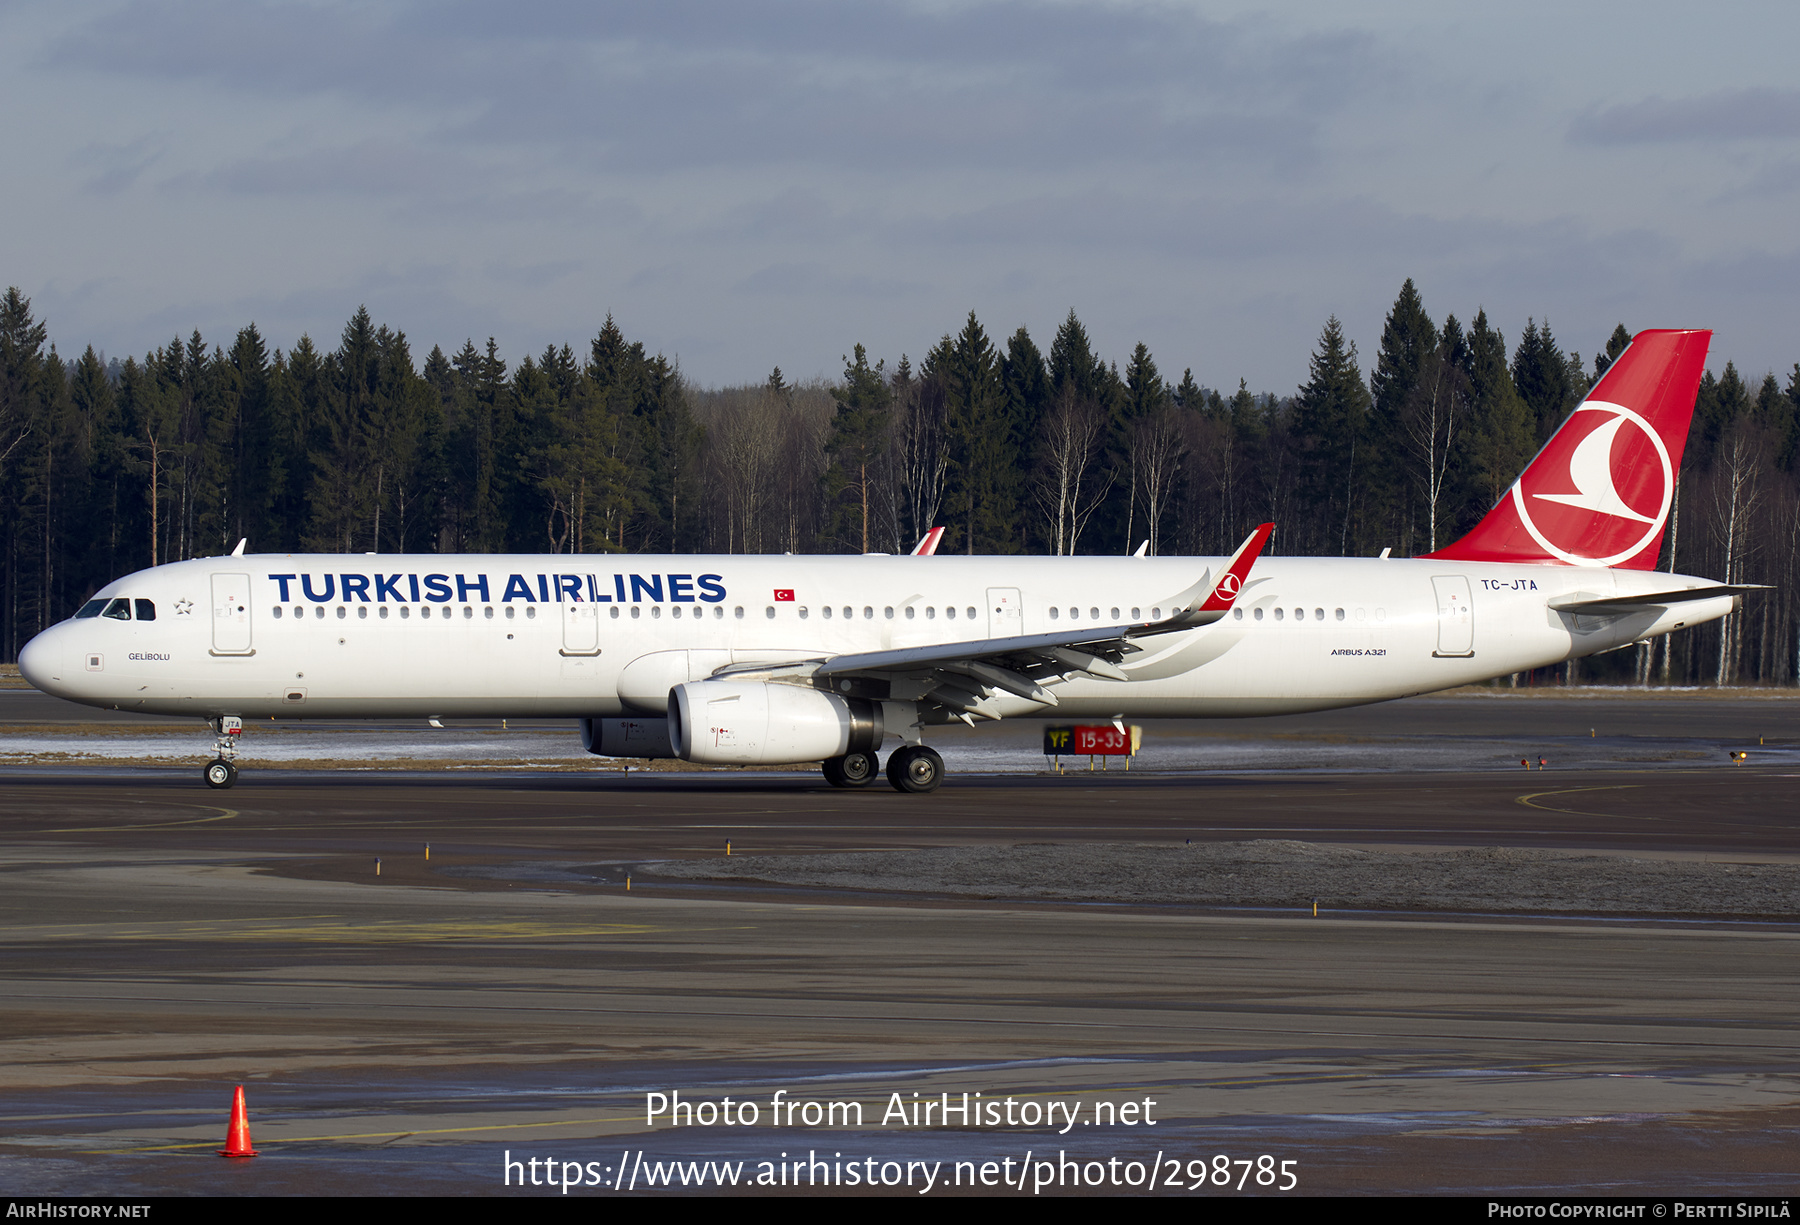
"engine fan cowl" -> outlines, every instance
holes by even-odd
[[[712,764],[782,764],[820,761],[853,752],[876,752],[884,738],[880,703],[794,685],[756,682],[700,681],[675,686],[670,692],[668,710],[670,740],[678,756],[691,761]]]

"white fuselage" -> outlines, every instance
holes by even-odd
[[[154,620],[90,615],[50,627],[20,653],[25,676],[42,690],[89,705],[167,715],[395,718],[436,716],[591,717],[662,713],[671,685],[705,679],[720,668],[1153,621],[1168,615],[1220,566],[1220,558],[1103,558],[752,556],[255,555],[183,561],[120,578],[95,596],[153,603]],[[1652,572],[1534,564],[1261,557],[1227,619],[1202,628],[1141,638],[1122,664],[1129,681],[1079,677],[1056,685],[1056,717],[1190,717],[1277,714],[1373,702],[1447,688],[1596,653],[1729,613],[1730,595],[1611,617],[1579,617],[1550,609],[1552,598],[1604,598],[1710,585],[1708,581]],[[1050,713],[1050,708],[1007,694],[1004,715]]]

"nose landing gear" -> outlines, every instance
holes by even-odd
[[[242,732],[242,718],[235,716],[220,716],[210,722],[216,736],[215,752],[219,755],[203,768],[203,777],[209,787],[215,789],[228,789],[237,782],[238,772],[235,762],[238,738]]]

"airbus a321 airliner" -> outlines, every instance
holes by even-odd
[[[184,561],[136,573],[105,586],[70,619],[35,636],[19,657],[24,676],[42,691],[96,707],[210,719],[218,748],[203,772],[211,787],[230,787],[244,718],[571,717],[592,754],[727,764],[821,763],[831,784],[856,788],[876,779],[884,740],[898,739],[885,770],[894,788],[918,794],[939,786],[944,763],[922,738],[935,725],[1040,715],[1110,718],[1268,715],[1355,705],[1434,691],[1611,650],[1728,614],[1748,588],[1654,571],[1711,334],[1705,331],[1641,332],[1487,516],[1460,542],[1417,559],[1261,558],[1272,526],[1259,527],[1230,558],[1165,557],[241,555]]]

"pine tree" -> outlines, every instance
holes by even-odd
[[[1004,439],[1004,394],[996,351],[972,310],[962,331],[954,338],[946,336],[927,358],[925,373],[943,382],[950,449],[948,504],[959,511],[964,524],[963,550],[969,554],[1010,552],[1017,549],[1013,505],[1005,469],[1009,456]]]
[[[11,287],[0,300],[0,478],[4,477],[7,461],[32,429],[36,416],[35,398],[39,392],[42,376],[42,351],[47,339],[47,325],[32,318],[29,300],[24,298],[16,287]]]
[[[1607,370],[1629,344],[1632,338],[1623,323],[1619,323],[1610,336],[1603,352],[1595,354],[1593,381],[1597,383]]]
[[[1425,311],[1412,279],[1406,279],[1385,321],[1380,347],[1369,381],[1371,407],[1361,485],[1376,520],[1382,524],[1384,536],[1406,548],[1414,521],[1414,501],[1407,470],[1413,431],[1409,416],[1426,366],[1438,349],[1439,337],[1436,327]]]
[[[1293,430],[1298,448],[1295,494],[1308,515],[1315,539],[1301,542],[1300,550],[1335,546],[1340,554],[1348,555],[1351,542],[1353,500],[1360,475],[1358,449],[1369,407],[1369,395],[1360,370],[1354,344],[1345,340],[1340,323],[1334,315],[1328,320],[1312,358],[1309,381],[1301,387],[1294,406]]]
[[[828,508],[827,529],[837,539],[859,541],[858,552],[871,552],[871,525],[880,508],[880,496],[871,483],[880,480],[886,451],[887,422],[892,398],[882,362],[870,367],[864,345],[854,345],[854,357],[846,357],[843,381],[830,392],[837,404],[827,445],[829,460],[825,482]]]
[[[1511,372],[1515,388],[1533,415],[1535,435],[1539,445],[1558,429],[1579,398],[1570,378],[1570,362],[1558,347],[1547,323],[1541,326],[1529,320],[1514,357]]]
[[[1536,450],[1535,423],[1531,410],[1516,390],[1507,362],[1506,343],[1503,334],[1491,327],[1483,309],[1472,323],[1469,335],[1469,366],[1472,427],[1471,503],[1465,504],[1461,528],[1467,529],[1499,501]]]
[[[1106,406],[1108,386],[1108,373],[1105,363],[1094,355],[1085,329],[1072,309],[1053,340],[1049,361],[1051,388],[1054,393],[1070,392],[1079,399]]]

